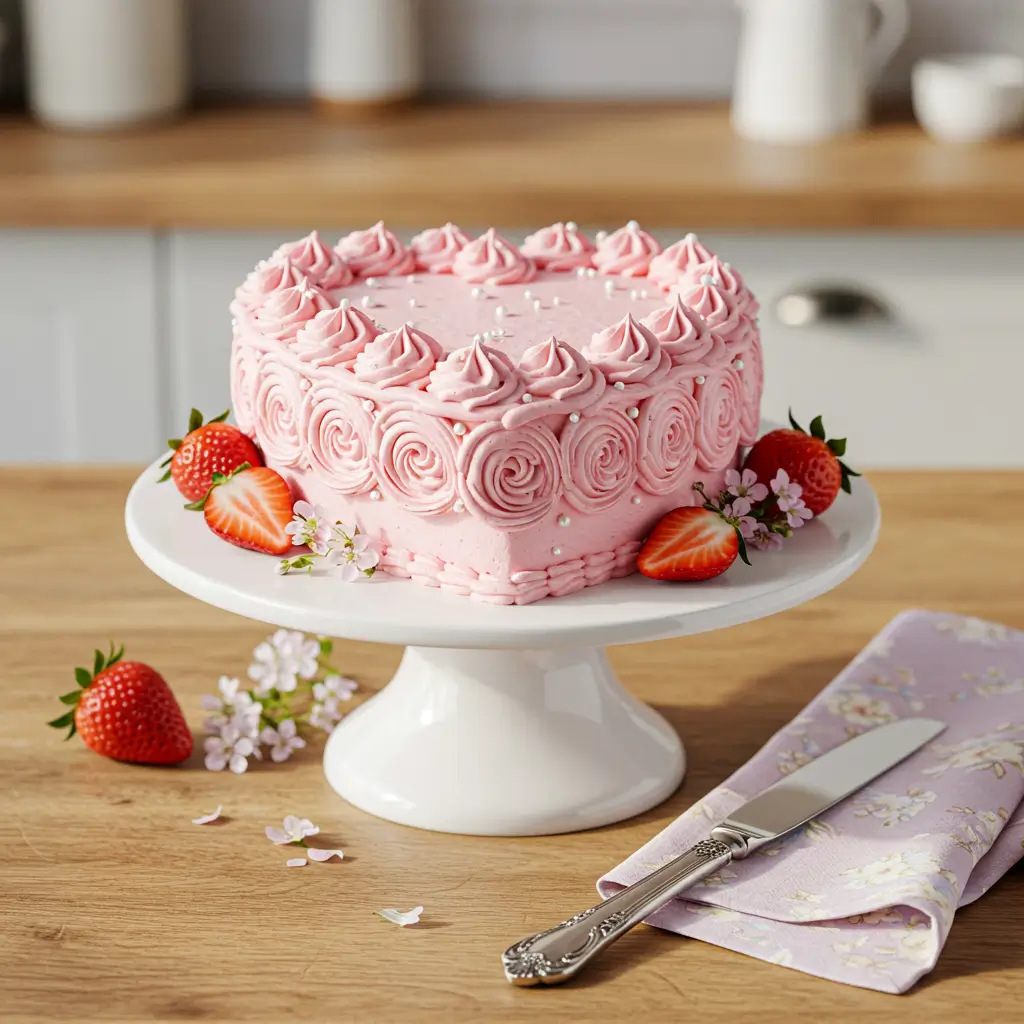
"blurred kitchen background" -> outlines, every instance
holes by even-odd
[[[213,416],[228,405],[229,298],[248,270],[281,242],[317,228],[330,240],[382,218],[405,235],[453,219],[469,232],[493,222],[515,239],[541,224],[572,219],[591,232],[636,218],[666,244],[691,229],[739,269],[761,300],[767,376],[765,414],[780,419],[791,404],[804,422],[821,411],[832,436],[850,435],[850,462],[865,466],[1022,466],[1024,328],[1024,0],[591,0],[0,0],[0,462],[146,462],[183,429],[192,405]]]

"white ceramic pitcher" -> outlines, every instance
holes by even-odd
[[[910,22],[906,0],[737,0],[744,14],[733,99],[732,122],[737,134],[762,141],[786,143],[812,142],[859,129],[867,120],[870,88],[905,37]]]

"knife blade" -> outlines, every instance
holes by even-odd
[[[506,950],[501,958],[507,980],[518,987],[565,982],[592,960],[599,952],[680,893],[731,862],[747,857],[751,852],[801,826],[854,793],[939,735],[947,725],[937,720],[918,718],[888,723],[845,742],[777,782],[732,813],[710,831],[708,837],[636,883],[554,927],[517,942]]]

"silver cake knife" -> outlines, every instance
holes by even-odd
[[[507,980],[518,987],[561,983],[572,977],[605,948],[678,894],[731,862],[794,830],[852,794],[935,738],[946,728],[945,723],[921,718],[892,722],[855,737],[780,780],[735,811],[711,831],[708,837],[638,882],[552,928],[517,942],[501,956]]]

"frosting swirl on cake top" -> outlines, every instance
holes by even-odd
[[[362,277],[407,275],[415,269],[415,261],[413,255],[396,236],[380,222],[365,230],[352,232],[337,243],[336,251],[355,273]]]
[[[360,310],[346,306],[321,311],[296,333],[293,348],[299,358],[315,365],[352,367],[357,357],[371,341],[382,333],[373,320]]]
[[[521,250],[524,255],[534,260],[538,268],[554,271],[566,271],[592,266],[592,254],[596,251],[593,243],[578,231],[576,225],[572,222],[566,223],[558,222],[529,235],[524,241]]]
[[[334,290],[351,284],[353,280],[353,272],[338,253],[324,245],[317,231],[314,230],[304,238],[282,244],[272,255],[271,261],[279,261],[288,260],[308,277],[313,284],[325,290]]]
[[[329,295],[314,285],[300,272],[294,284],[280,286],[268,293],[253,312],[255,325],[264,334],[282,341],[289,341],[295,337],[298,331],[321,311],[334,308],[335,304]]]
[[[627,314],[620,322],[593,335],[590,345],[583,350],[583,355],[595,366],[601,369],[611,383],[652,383],[664,376],[671,364],[668,355],[663,352],[657,339],[649,329],[636,321],[631,314]]]
[[[431,373],[425,390],[442,401],[463,403],[468,411],[512,400],[522,391],[522,384],[510,359],[503,353],[488,345],[478,341],[468,347],[451,352]]]
[[[693,233],[688,233],[684,238],[672,244],[651,260],[648,272],[648,279],[655,285],[667,290],[681,279],[686,272],[716,257]]]
[[[469,244],[469,239],[458,226],[449,222],[441,227],[428,229],[415,236],[410,243],[410,248],[414,255],[417,269],[423,270],[429,273],[452,273],[455,258],[461,250]]]
[[[377,336],[356,358],[353,372],[358,380],[374,384],[381,388],[403,386],[418,390],[426,388],[430,373],[443,354],[442,348],[434,338],[406,323],[400,329]]]
[[[483,235],[466,245],[456,256],[453,263],[453,272],[467,282],[496,286],[525,283],[535,279],[536,267],[533,261],[525,257],[517,248],[491,228]]]
[[[661,252],[661,247],[654,237],[642,229],[636,221],[631,222],[599,241],[596,252],[593,257],[594,266],[603,274],[631,277],[638,277],[646,275],[652,258]]]
[[[667,353],[674,365],[704,361],[716,363],[725,361],[725,344],[713,331],[708,329],[698,314],[684,303],[677,292],[672,302],[641,321],[657,338],[663,351]]]

